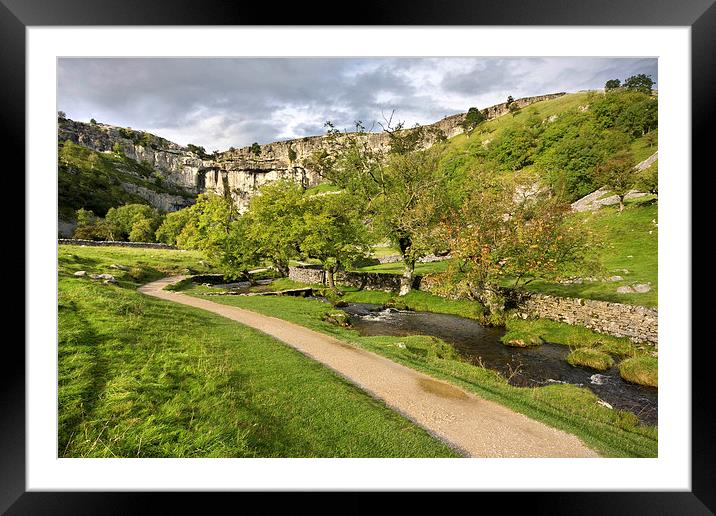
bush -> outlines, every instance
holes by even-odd
[[[627,359],[621,362],[619,366],[620,375],[626,381],[641,385],[656,387],[658,386],[658,362],[657,358],[649,356],[640,356]]]
[[[582,366],[599,371],[605,371],[614,365],[614,361],[610,355],[590,348],[580,348],[570,352],[566,358],[566,361],[573,366]]]

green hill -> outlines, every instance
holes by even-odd
[[[120,153],[110,152],[98,152],[68,141],[58,143],[58,202],[60,218],[72,219],[76,209],[83,208],[93,211],[96,215],[104,216],[110,208],[130,203],[151,204],[147,198],[150,194],[158,195],[165,194],[186,199],[187,206],[196,195],[166,181],[161,174],[147,163],[140,163]],[[144,192],[143,196],[136,192]]]
[[[453,172],[455,191],[459,192],[461,183],[468,180],[470,170],[482,168],[503,176],[522,175],[532,178],[537,184],[565,194],[569,200],[573,201],[604,186],[595,178],[595,166],[621,152],[630,152],[635,164],[657,152],[657,101],[655,97],[630,91],[619,91],[606,94],[598,92],[581,92],[535,103],[518,111],[482,123],[471,131],[454,137],[448,141],[442,165]],[[531,290],[563,296],[580,297],[651,306],[657,306],[657,232],[658,209],[655,195],[629,201],[623,213],[612,207],[603,208],[597,212],[575,213],[569,216],[569,222],[582,225],[599,236],[604,245],[595,251],[604,270],[605,278],[578,278],[572,283],[552,284],[536,281],[527,286]],[[635,187],[646,192],[657,192],[658,161],[640,173]],[[447,262],[417,264],[416,274],[427,274],[446,270]],[[390,273],[401,273],[402,262],[365,267],[360,270]],[[629,290],[635,285],[648,285],[648,291],[620,293],[616,289]]]

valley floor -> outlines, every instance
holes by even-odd
[[[404,406],[392,400],[393,387],[383,394],[370,384],[371,377],[355,379],[335,366],[336,373],[265,334],[272,333],[258,323],[258,331],[217,315],[142,295],[136,288],[171,275],[216,272],[195,252],[117,248],[89,248],[59,246],[59,455],[65,457],[188,457],[424,457],[469,455],[510,456],[579,456],[595,454],[620,457],[657,456],[657,427],[639,424],[630,413],[604,408],[591,391],[568,384],[524,389],[511,386],[497,373],[457,359],[446,344],[427,337],[361,337],[349,328],[340,328],[322,320],[331,305],[304,298],[223,296],[201,299],[205,287],[188,285],[187,295],[162,290],[161,296],[178,296],[222,310],[238,310],[246,316],[280,321],[284,337],[310,331],[311,341],[324,342],[347,357],[371,356],[388,367],[380,382],[400,370],[424,400],[424,411],[408,396]],[[461,412],[463,403],[496,407],[471,424],[488,424],[509,447],[491,448],[493,442],[484,435],[472,444],[463,442],[440,424],[451,419],[446,404]],[[116,275],[115,285],[73,275],[78,270]],[[434,309],[449,313],[471,309],[465,302],[444,301]],[[418,291],[410,298],[417,303],[433,303]],[[362,292],[346,293],[346,298],[383,293]],[[397,339],[409,345],[399,350]],[[112,267],[122,263],[127,270]]]
[[[157,298],[209,311],[259,330],[285,343],[326,366],[397,411],[451,444],[471,457],[598,457],[596,453],[585,446],[574,436],[535,421],[495,403],[477,397],[451,385],[335,338],[280,319],[163,289],[184,278],[180,276],[162,279],[140,287],[139,291]]]

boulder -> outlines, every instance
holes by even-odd
[[[110,268],[117,269],[121,270],[126,271],[130,270],[130,268],[126,266],[118,264],[114,264],[110,265]]]
[[[74,274],[74,276],[78,277],[82,277],[86,276],[87,272],[83,270],[79,270],[81,271],[76,271]]]
[[[114,276],[110,274],[92,274],[89,276],[93,279],[111,280],[115,280]]]

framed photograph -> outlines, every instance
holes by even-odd
[[[349,491],[456,491],[510,498],[539,511],[559,514],[621,512],[712,514],[715,506],[707,352],[692,340],[691,269],[692,162],[707,152],[716,11],[710,0],[677,5],[633,0],[616,6],[587,1],[565,12],[558,2],[497,2],[484,5],[395,3],[361,9],[349,25],[297,9],[205,2],[200,6],[161,2],[142,5],[0,0],[0,23],[4,141],[25,177],[25,351],[16,350],[3,386],[0,510],[12,514],[140,511],[158,492]]]

